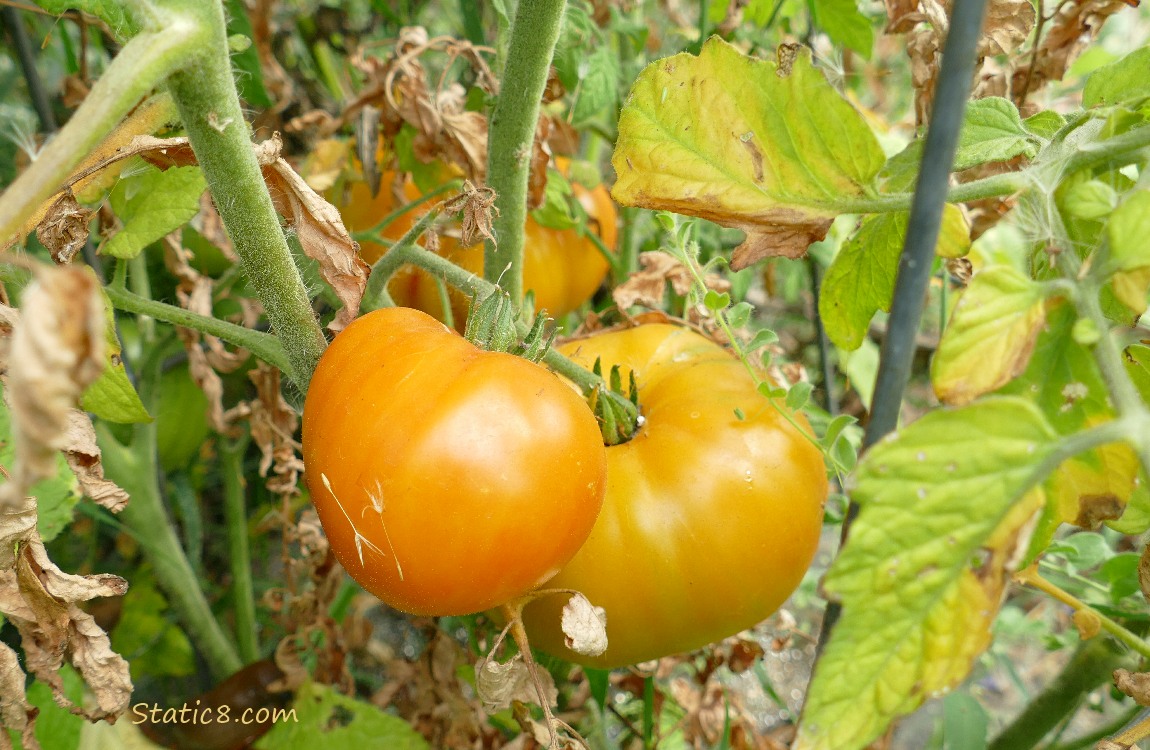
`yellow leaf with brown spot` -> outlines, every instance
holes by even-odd
[[[992,266],[975,275],[957,305],[941,340],[931,368],[932,384],[940,400],[952,404],[965,404],[982,394],[1001,387],[1025,370],[1045,320],[1045,289],[1011,266]]]
[[[785,60],[789,66],[747,56],[715,36],[704,44],[698,56],[683,53],[649,64],[636,81],[622,110],[613,162],[618,179],[612,193],[619,203],[697,216],[747,232],[747,239],[735,252],[731,267],[739,269],[767,256],[801,257],[810,243],[824,237],[831,222],[853,199],[867,195],[885,159],[877,140],[861,116],[812,64],[809,50],[803,49]]]

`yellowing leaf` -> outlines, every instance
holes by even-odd
[[[1045,320],[1045,292],[1043,287],[1012,267],[993,266],[975,275],[957,305],[932,363],[932,380],[936,394],[942,401],[953,404],[965,404],[982,394],[1004,385],[1025,369]]]
[[[1116,519],[1121,516],[1127,502],[1136,488],[1139,469],[1138,458],[1130,446],[1123,443],[1113,443],[1101,447],[1087,454],[1074,457],[1062,463],[1049,479],[1051,512],[1056,522],[1073,524],[1084,528],[1095,529],[1104,521]]]
[[[650,64],[638,77],[622,110],[613,164],[618,178],[612,194],[621,203],[702,217],[747,232],[746,241],[735,251],[732,266],[738,269],[769,255],[801,256],[812,241],[821,240],[845,201],[866,194],[885,159],[877,141],[863,119],[812,64],[809,50],[800,51],[788,67],[748,57],[717,37],[706,41],[697,57],[685,52]]]
[[[1150,190],[1138,190],[1130,195],[1111,215],[1106,227],[1111,261],[1118,271],[1112,278],[1111,287],[1116,297],[1139,316],[1147,309],[1147,292],[1150,287],[1150,248],[1145,241],[1150,232]]]
[[[812,680],[794,750],[859,750],[885,730],[892,720],[960,682],[991,638],[989,632],[1017,549],[1023,545],[1030,519],[1042,502],[1041,492],[1033,488],[1042,465],[1054,448],[1056,435],[1036,406],[1019,398],[990,398],[961,409],[933,412],[869,450],[858,467],[853,498],[862,507],[849,539],[824,581],[826,592],[840,600],[844,608]]]
[[[1116,298],[1139,316],[1147,310],[1147,293],[1150,288],[1150,266],[1142,266],[1131,270],[1118,272],[1111,278],[1111,288]]]
[[[971,248],[970,224],[960,208],[954,204],[945,204],[943,211],[939,237],[936,247],[936,253],[939,257],[948,258],[957,258],[965,256]]]

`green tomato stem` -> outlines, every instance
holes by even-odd
[[[404,264],[413,264],[471,297],[480,299],[498,290],[498,286],[413,243],[422,232],[418,223],[404,237],[373,265],[362,309],[368,310],[382,307],[380,289],[385,293],[388,281]],[[607,383],[600,377],[582,367],[553,349],[549,347],[542,360],[550,369],[577,385],[587,397],[598,391],[602,393],[610,392]],[[625,399],[619,399],[633,426],[638,413],[636,408]],[[516,324],[519,336],[525,336],[531,327],[520,319]],[[434,209],[420,219],[430,223],[432,215],[439,212]]]
[[[566,0],[533,0],[519,3],[510,33],[509,47],[499,95],[489,120],[487,182],[497,195],[499,213],[493,222],[497,242],[488,241],[485,246],[484,277],[494,283],[499,282],[518,306],[523,296],[522,264],[529,169],[542,96],[561,26]]]
[[[242,663],[230,637],[215,618],[196,574],[176,534],[161,497],[156,460],[156,423],[136,425],[131,446],[120,444],[102,421],[95,424],[106,475],[130,495],[130,501],[120,513],[119,518],[139,544],[169,602],[216,678],[222,679],[239,670]],[[158,358],[152,357],[153,361],[138,367],[144,398],[148,400],[158,374]]]
[[[192,312],[182,308],[142,297],[114,284],[105,288],[106,292],[116,309],[146,316],[175,325],[196,330],[205,334],[215,336],[228,343],[246,349],[260,359],[280,369],[286,376],[291,377],[293,369],[280,340],[276,336],[247,328],[226,321]]]
[[[1037,745],[1059,724],[1067,719],[1080,705],[1084,695],[1109,681],[1113,670],[1120,667],[1131,667],[1138,662],[1129,652],[1119,650],[1111,640],[1096,638],[1082,643],[1058,676],[1043,689],[1009,725],[1002,730],[988,746],[988,750],[1029,750]]]
[[[194,23],[199,44],[196,52],[170,79],[170,89],[221,218],[244,269],[292,365],[290,377],[303,392],[327,344],[287,244],[251,144],[252,133],[243,115],[232,75],[222,1],[172,0]]]
[[[228,540],[229,560],[232,577],[232,591],[235,609],[235,626],[239,655],[245,663],[251,663],[259,659],[259,644],[248,530],[248,517],[245,505],[246,495],[246,482],[243,461],[249,438],[246,433],[235,441],[220,437],[220,466],[224,484],[224,508]]]
[[[0,198],[0,247],[14,239],[28,220],[41,205],[54,195],[82,159],[104,139],[133,107],[174,71],[178,69],[194,51],[199,37],[193,24],[182,18],[174,18],[167,26],[144,31],[127,42],[109,65],[75,113],[24,172],[19,175]]]
[[[1150,413],[1125,369],[1121,352],[1117,345],[1109,322],[1102,311],[1099,301],[1099,288],[1097,283],[1086,282],[1074,298],[1080,316],[1093,322],[1102,335],[1094,346],[1093,353],[1107,387],[1113,404],[1121,419],[1129,424],[1130,428],[1123,438],[1134,449],[1145,472],[1150,473]]]

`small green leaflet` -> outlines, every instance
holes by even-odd
[[[1150,76],[1146,75],[1150,67],[1150,47],[1142,47],[1114,62],[1100,67],[1091,74],[1083,90],[1083,107],[1090,108],[1138,101],[1150,96]]]
[[[103,419],[119,423],[146,423],[152,420],[129,379],[121,357],[122,348],[117,335],[112,304],[101,287],[105,310],[105,367],[99,378],[84,391],[81,398],[81,408]]]
[[[621,112],[618,139],[612,162],[618,177],[612,193],[619,203],[701,217],[747,232],[747,240],[735,251],[731,265],[736,271],[767,255],[801,256],[811,242],[823,238],[843,202],[871,192],[874,179],[885,160],[879,144],[860,114],[831,86],[805,49],[781,65],[747,56],[716,36],[705,42],[698,56],[683,53],[649,64],[638,77]]]
[[[852,498],[862,507],[848,541],[824,580],[825,591],[842,602],[843,611],[821,658],[809,690],[795,750],[859,750],[883,732],[891,721],[965,679],[974,661],[989,643],[991,626],[1020,536],[1041,502],[1041,492],[1031,491],[1056,445],[1057,436],[1036,406],[1022,399],[995,396],[960,409],[935,411],[874,446],[859,464]]]
[[[131,18],[126,9],[129,5],[120,0],[35,0],[37,4],[49,13],[60,15],[66,11],[74,9],[82,11],[98,17],[107,23],[109,27],[116,35],[119,41],[124,42],[135,33],[135,25],[131,22]]]
[[[812,7],[816,26],[828,35],[831,41],[837,45],[849,48],[857,52],[865,59],[870,60],[873,44],[873,29],[870,19],[860,11],[856,0],[814,0]]]
[[[133,681],[150,676],[187,676],[195,673],[196,663],[193,648],[183,630],[175,623],[166,598],[156,589],[154,575],[140,575],[123,598],[121,615],[111,634],[111,648],[128,660]]]
[[[989,97],[971,101],[967,108],[953,171],[960,171],[985,163],[1005,161],[1020,155],[1032,157],[1037,153],[1038,145],[1024,126],[1015,104],[1006,99],[998,97]]]
[[[162,238],[191,220],[199,210],[199,198],[206,188],[206,182],[198,166],[175,167],[162,171],[150,166],[144,173],[121,179],[111,193],[110,202],[124,228],[100,249],[102,254],[129,260],[137,255],[148,245]]]
[[[272,730],[254,745],[259,750],[284,750],[307,747],[356,747],[367,748],[376,747],[391,750],[429,750],[426,741],[406,722],[381,710],[372,704],[344,696],[331,687],[308,682],[299,689],[292,707],[294,717],[274,724]]]
[[[853,350],[859,347],[864,339],[871,319],[878,310],[889,311],[891,304],[899,260],[905,240],[908,216],[905,212],[872,215],[865,218],[855,235],[838,252],[827,271],[819,301],[820,312],[831,341],[845,350]],[[949,203],[945,208],[936,253],[944,257],[960,257],[970,248],[969,228],[960,210]]]
[[[79,485],[62,454],[57,454],[55,476],[37,482],[28,493],[37,499],[37,529],[44,542],[48,542],[57,537],[72,521],[74,508],[81,496]],[[0,465],[9,469],[15,465],[15,448],[12,435],[11,416],[7,406],[0,399]]]
[[[1106,227],[1111,263],[1117,270],[1111,280],[1111,288],[1118,299],[1137,314],[1144,312],[1147,306],[1147,291],[1150,286],[1150,248],[1145,241],[1150,232],[1150,190],[1138,190],[1129,195],[1110,217]]]

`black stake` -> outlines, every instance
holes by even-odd
[[[864,450],[896,429],[904,392],[910,376],[915,350],[915,340],[924,307],[950,176],[974,71],[977,43],[980,35],[986,0],[963,0],[953,4],[949,33],[946,40],[919,174],[909,218],[905,243],[900,259],[886,336],[883,341],[872,410],[864,438]],[[819,641],[821,651],[842,609],[839,603],[831,602],[826,609]],[[860,511],[852,501],[848,508],[842,531],[842,543],[846,542],[851,524]]]
[[[35,55],[18,12],[13,6],[3,6],[0,10],[0,18],[8,29],[19,59],[32,103],[44,131],[50,133],[57,131],[57,126],[49,97],[45,91],[36,67]]]

